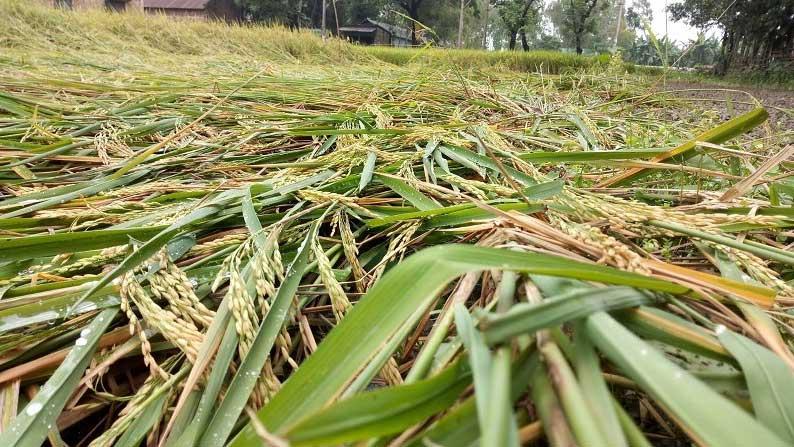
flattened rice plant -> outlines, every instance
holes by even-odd
[[[221,55],[169,55],[134,47],[117,65],[82,32],[82,54],[59,53],[40,35],[25,44],[6,38],[0,84],[0,445],[183,446],[318,445],[533,445],[632,446],[694,444],[786,446],[794,443],[794,355],[791,348],[792,265],[792,132],[773,134],[760,103],[719,124],[677,97],[653,91],[646,81],[619,72],[619,65],[551,76],[502,70],[462,71],[417,64],[405,67],[375,65],[356,58],[318,64],[272,55],[268,62],[252,62],[244,44]],[[0,22],[19,28],[51,13],[70,21],[71,14],[36,9],[25,16],[17,3],[2,1]],[[217,27],[233,40],[269,30],[180,24],[174,32]],[[138,17],[112,16],[116,24],[146,24]]]

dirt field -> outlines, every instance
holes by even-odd
[[[794,108],[794,91],[790,90],[758,87],[740,87],[724,86],[712,83],[677,81],[668,81],[666,85],[658,87],[660,90],[673,92],[677,96],[683,99],[691,99],[695,107],[718,111],[722,119],[726,120],[754,107],[754,97],[766,108],[770,115],[769,123],[775,133],[788,133],[787,139],[794,141]]]

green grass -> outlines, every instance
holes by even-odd
[[[404,65],[415,64],[432,66],[457,67],[463,67],[467,69],[504,69],[508,70],[557,74],[566,70],[586,69],[598,64],[605,65],[609,62],[609,56],[581,56],[574,54],[549,51],[487,51],[472,49],[445,49],[431,48],[421,49],[386,47],[360,47],[365,53],[381,60],[397,65]]]
[[[648,81],[617,62],[550,53],[498,53],[358,47],[280,28],[246,27],[97,12],[75,14],[0,0],[0,426],[0,445],[182,446],[337,445],[530,445],[628,446],[667,440],[672,443],[792,445],[794,367],[789,309],[794,303],[792,239],[794,186],[784,147],[793,132],[763,127],[763,109],[724,122],[690,104],[655,92]],[[737,183],[758,172],[758,184]]]

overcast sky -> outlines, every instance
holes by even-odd
[[[686,43],[690,40],[696,39],[698,30],[685,24],[684,21],[676,22],[668,18],[667,25],[667,30],[672,40],[682,43]],[[652,27],[655,34],[660,38],[665,35],[665,8],[666,4],[678,3],[678,0],[649,0],[653,10],[653,18]],[[715,34],[716,30],[711,30],[707,31],[707,36]],[[630,5],[630,0],[625,3]]]

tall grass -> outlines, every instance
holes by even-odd
[[[299,61],[321,63],[362,62],[374,59],[396,65],[420,64],[471,69],[496,69],[532,72],[559,73],[564,70],[575,70],[608,63],[608,56],[589,57],[566,53],[541,51],[525,52],[499,52],[476,50],[454,50],[431,48],[419,49],[352,45],[340,39],[330,39],[325,42],[311,31],[256,24],[251,25],[195,20],[176,20],[160,15],[145,15],[138,12],[112,13],[98,9],[71,11],[11,0],[0,0],[0,46],[19,51],[40,50],[70,53],[77,57],[88,58],[96,54],[99,61],[105,56],[116,55],[120,62],[143,57],[162,59],[179,57],[249,59],[279,62]]]
[[[386,47],[361,47],[364,52],[376,58],[396,65],[417,64],[430,66],[439,65],[450,67],[483,68],[498,68],[517,71],[557,74],[565,70],[573,70],[590,68],[596,65],[606,65],[609,61],[609,55],[597,56],[582,56],[574,54],[549,51],[487,51],[472,49],[445,49],[431,48],[421,49]]]
[[[161,56],[182,57],[186,56],[241,57],[277,61],[303,60],[324,61],[353,60],[358,57],[354,48],[334,38],[326,42],[308,30],[293,30],[278,26],[246,25],[213,21],[189,20],[177,20],[161,15],[153,15],[136,12],[114,13],[99,9],[74,11],[47,7],[35,2],[24,2],[12,0],[0,0],[0,46],[13,49],[58,51],[63,53],[115,55],[123,60],[132,57]]]

